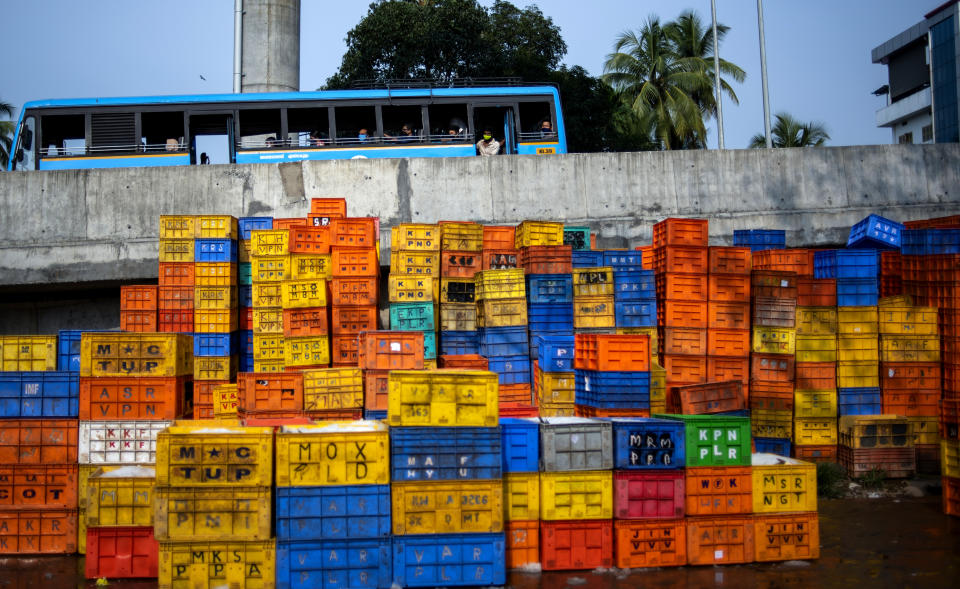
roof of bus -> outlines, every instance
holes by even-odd
[[[25,103],[23,109],[51,107],[113,106],[153,104],[181,104],[223,102],[248,102],[352,99],[375,98],[410,98],[428,96],[456,97],[461,96],[516,96],[534,94],[546,94],[557,95],[556,87],[543,85],[537,86],[431,88],[376,89],[352,90],[336,90],[305,92],[288,92],[233,94],[186,95],[52,99],[32,101]]]

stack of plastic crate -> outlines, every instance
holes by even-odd
[[[282,426],[276,434],[276,453],[275,526],[277,542],[276,575],[277,587],[343,586],[388,587],[392,582],[392,566],[389,446],[387,426],[376,421],[355,421],[301,426]]]
[[[788,440],[792,438],[794,400],[797,290],[797,275],[791,271],[758,270],[754,267],[751,277],[752,322],[751,367],[749,398],[752,433],[754,437],[761,439],[761,448],[774,449],[782,453]],[[753,252],[754,260],[760,254],[778,251]]]
[[[707,382],[740,382],[743,388],[745,397],[749,399],[750,336],[751,250],[744,247],[710,247],[708,253],[708,271]]]
[[[880,362],[882,413],[907,417],[911,422],[918,472],[935,473],[940,471],[940,454],[938,428],[939,402],[941,395],[941,345],[937,322],[938,313],[936,307],[921,307],[910,304],[909,297],[897,296],[879,300]]]
[[[195,278],[194,249],[197,232],[196,217],[189,215],[161,215],[159,222],[159,246],[158,293],[157,308],[158,312],[157,331],[162,332],[190,333],[194,332],[194,294]]]
[[[289,229],[284,229],[251,230],[252,301],[253,305],[253,372],[262,373],[284,371],[284,365],[283,281],[290,278]]]
[[[441,279],[439,301],[439,331],[438,354],[447,355],[470,355],[479,353],[479,334],[476,323],[477,310],[474,289],[474,275],[483,268],[484,226],[473,223],[440,222],[441,242]],[[510,243],[513,239],[512,228],[502,228],[510,230]]]
[[[154,492],[154,535],[160,541],[158,579],[160,587],[193,586],[251,586],[275,577],[275,542],[271,537],[273,496],[271,488],[273,477],[273,429],[268,427],[242,427],[225,423],[207,424],[187,424],[174,424],[158,434],[156,454],[156,486]]]
[[[330,366],[330,340],[328,330],[328,282],[326,277],[315,276],[307,278],[290,278],[281,282],[281,298],[283,322],[283,361],[286,369],[320,368]],[[303,243],[302,237],[305,232],[316,232],[313,227],[290,229],[291,247],[296,243]],[[297,254],[291,254],[291,268],[296,266],[294,259]],[[302,236],[300,240],[293,240],[298,235]]]
[[[540,498],[539,475],[539,419],[500,417],[503,478],[503,493],[506,540],[506,560],[508,569],[518,569],[531,566],[538,566],[540,561],[540,519],[539,502]]]
[[[344,366],[324,369],[309,369],[303,371],[303,401],[304,415],[308,418],[321,421],[356,420],[363,418],[364,412],[364,380],[361,368]]]
[[[541,418],[540,431],[540,549],[542,570],[559,570],[607,568],[613,565],[613,458],[612,427],[610,421],[571,417]]]
[[[78,436],[77,405],[77,373],[57,370],[57,336],[0,336],[0,468],[3,501],[0,510],[0,555],[51,554],[70,554],[77,551],[78,504],[77,491],[77,454]]]
[[[669,407],[671,387],[707,382],[708,272],[708,221],[703,219],[689,219],[669,218],[653,226],[653,245],[656,283],[660,357],[666,371],[667,403]]]
[[[330,272],[332,297],[330,326],[331,358],[333,366],[357,366],[358,338],[359,332],[378,329],[378,315],[380,264],[378,243],[379,219],[374,217],[343,217],[330,219],[331,235]]]
[[[895,296],[903,293],[903,273],[901,255],[899,250],[894,251],[884,251],[880,252],[880,296],[883,297]]]
[[[533,367],[533,384],[541,404],[544,398],[540,396],[540,388],[545,383],[539,379],[542,372],[563,372],[556,367],[545,367],[537,362],[539,358],[541,340],[552,339],[558,341],[569,341],[572,352],[572,338],[574,331],[574,291],[571,259],[566,256],[566,251],[554,246],[540,246],[536,248],[527,248],[526,287],[528,303],[529,337],[529,356],[535,361]],[[550,247],[556,252],[553,259],[548,261],[546,255],[538,252],[540,261],[531,260],[530,250],[544,250]],[[564,403],[558,397],[545,402],[552,403]],[[547,394],[545,398],[550,399],[553,395]],[[572,357],[567,360],[572,362]]]
[[[614,566],[624,569],[686,565],[685,484],[685,448],[684,423],[672,420],[616,418],[612,420],[614,468]]]
[[[419,331],[397,331],[373,331],[361,333],[359,337],[359,351],[358,366],[362,370],[363,390],[362,408],[366,419],[386,419],[388,410],[389,374],[391,370],[422,370],[424,366],[424,333]]]
[[[910,421],[907,417],[888,415],[847,415],[839,418],[838,463],[846,469],[848,477],[855,478],[881,473],[885,478],[910,478],[916,474],[916,457]]]
[[[238,221],[238,335],[238,372],[254,372],[253,341],[253,316],[252,271],[251,267],[252,253],[252,246],[251,235],[253,230],[268,230],[272,228],[273,217],[240,217]]]
[[[819,558],[819,524],[817,510],[817,483],[815,464],[773,454],[761,453],[752,455],[752,490],[755,555],[754,560],[758,562],[808,560]]]
[[[576,334],[574,357],[576,411],[580,415],[594,417],[628,416],[633,417],[650,417],[651,356],[649,335]]]
[[[431,367],[436,368],[437,349],[436,326],[436,305],[439,300],[441,281],[441,229],[439,225],[406,223],[391,227],[390,303],[390,326],[392,330],[417,331],[424,333],[424,359],[430,361]]]
[[[573,281],[573,327],[575,333],[616,334],[616,314],[613,277],[613,267],[600,267],[581,267],[572,269]]]
[[[545,335],[537,337],[537,359],[534,365],[534,386],[540,416],[549,417],[574,416],[575,409],[574,338],[573,333],[568,335]]]
[[[120,307],[120,330],[131,332],[156,332],[158,315],[157,304],[157,285],[127,285],[121,286]]]
[[[480,354],[488,359],[489,370],[498,374],[501,410],[527,412],[534,406],[531,389],[531,363],[529,355],[527,302],[523,269],[506,269],[502,270],[483,270],[475,274],[475,292],[478,324],[480,328]]]
[[[390,457],[394,584],[409,587],[475,585],[502,585],[505,581],[505,542],[501,442],[498,418],[498,386],[496,374],[483,371],[418,371],[394,370],[389,375],[388,418],[390,429]],[[423,554],[429,554],[431,566],[424,566]]]
[[[785,249],[785,231],[772,229],[752,229],[750,230],[735,230],[733,236],[733,245],[737,247],[749,247],[753,252],[771,249]]]

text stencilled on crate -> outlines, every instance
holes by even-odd
[[[157,484],[175,486],[269,486],[273,479],[273,428],[224,426],[211,422],[209,426],[175,425],[160,433],[157,440]]]

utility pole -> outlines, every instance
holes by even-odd
[[[720,73],[718,47],[717,18],[716,9],[716,0],[711,0],[712,15],[713,23],[713,45],[715,77],[715,89],[718,120],[718,147],[721,151],[725,148],[724,141],[724,129],[722,103],[722,93],[720,79]]]
[[[243,11],[243,0],[235,0],[234,13],[234,56],[233,79],[233,93],[237,94],[241,93],[242,71],[242,33]]]
[[[764,28],[763,5],[762,0],[757,0],[758,10],[759,37],[760,49],[762,86],[763,98],[764,122],[766,148],[772,148],[771,126],[766,61]]]

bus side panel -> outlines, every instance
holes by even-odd
[[[287,161],[384,158],[425,157],[461,157],[477,155],[474,145],[460,145],[419,145],[398,147],[394,146],[384,146],[357,148],[338,148],[296,151],[238,151],[236,158],[238,164],[265,163],[275,163]]]
[[[141,155],[97,157],[57,158],[44,158],[40,160],[40,170],[94,169],[107,168],[176,166],[190,165],[189,154],[158,154],[156,155]]]
[[[519,143],[517,147],[517,154],[523,154],[548,155],[566,153],[566,151],[559,142],[538,142],[536,143]]]

